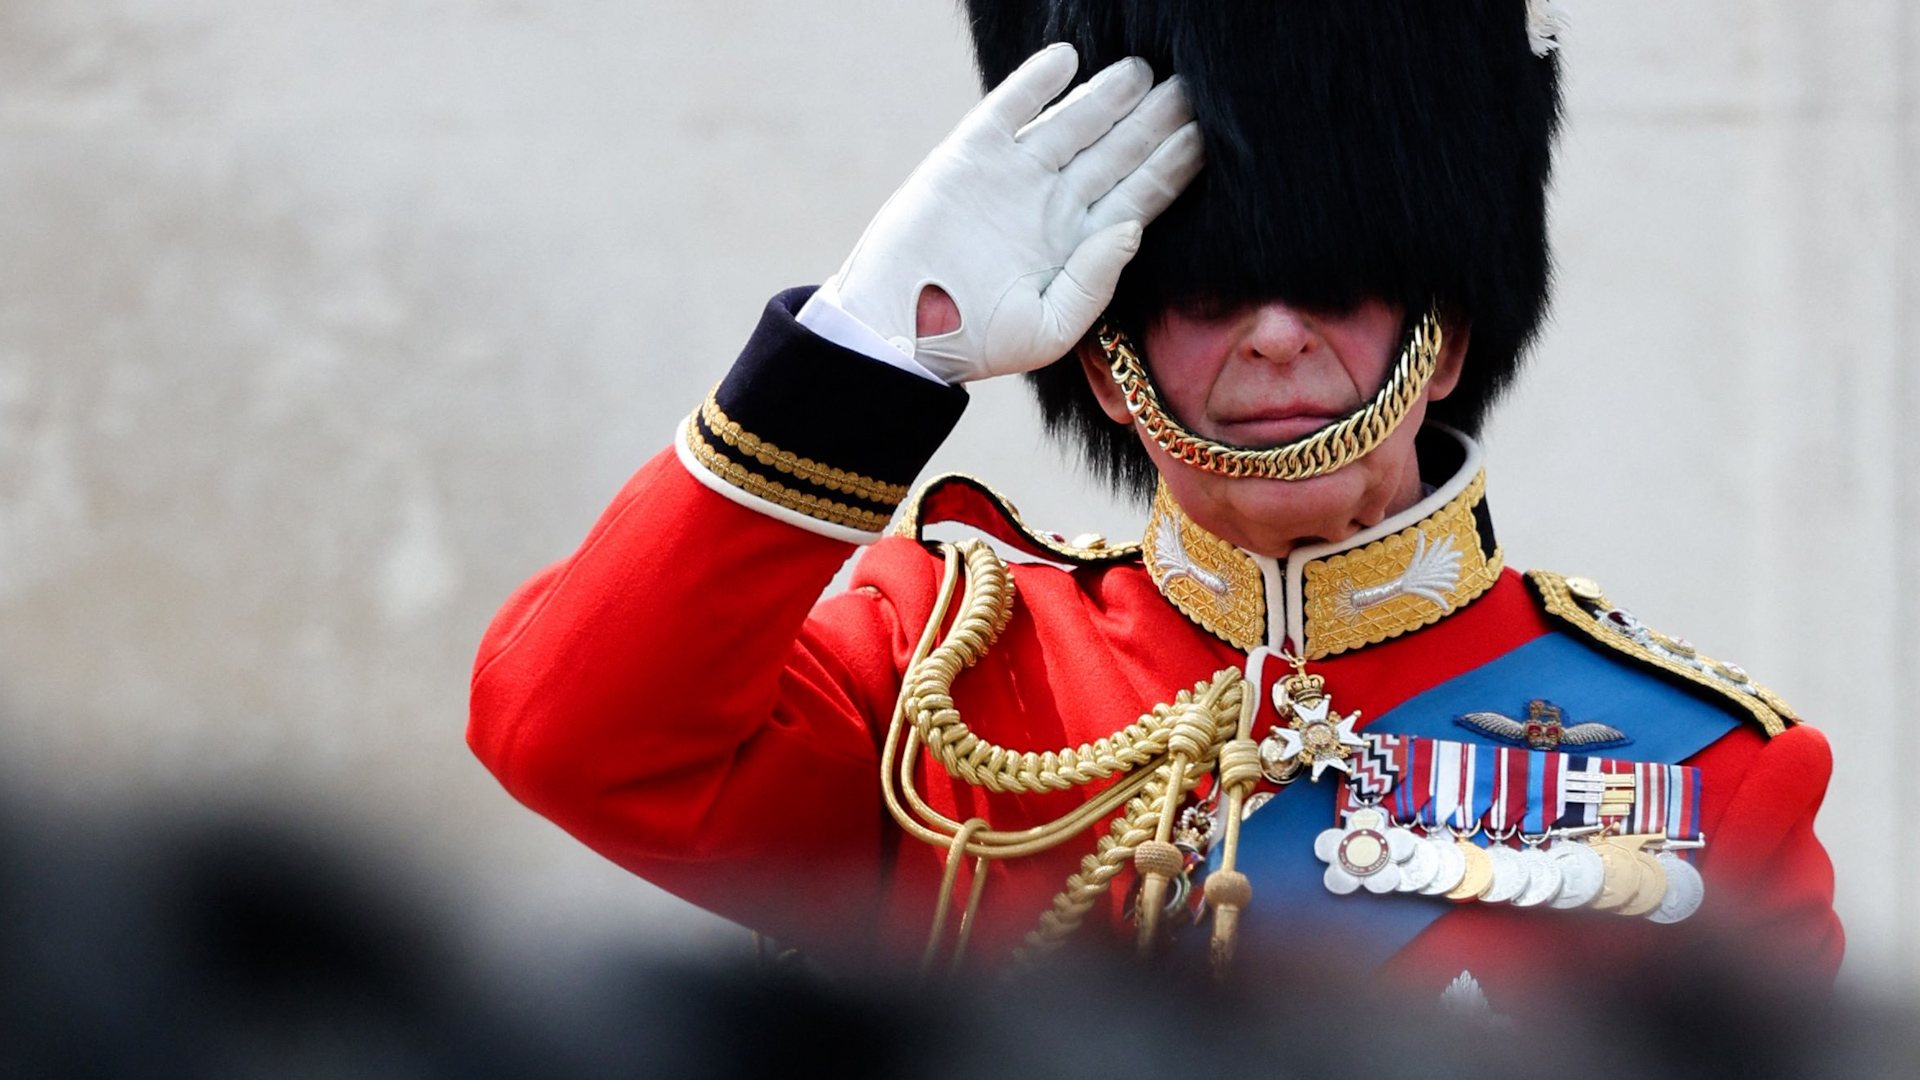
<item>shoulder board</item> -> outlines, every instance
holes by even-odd
[[[1578,577],[1566,577],[1535,569],[1525,575],[1551,621],[1652,671],[1718,697],[1754,718],[1770,738],[1800,721],[1787,703],[1736,665],[1719,661],[1698,653],[1690,643],[1653,630],[1607,600],[1596,581]]]
[[[1090,534],[1069,540],[1057,534],[1039,531],[1026,524],[1010,500],[973,476],[955,473],[939,476],[922,485],[904,506],[889,532],[921,541],[928,525],[951,522],[967,525],[1036,558],[1079,565],[1096,565],[1139,557],[1139,543],[1109,544],[1104,538]]]

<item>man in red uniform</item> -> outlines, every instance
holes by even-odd
[[[1746,673],[1640,624],[1589,580],[1510,570],[1494,537],[1476,431],[1536,328],[1546,297],[1545,189],[1559,104],[1552,5],[1506,0],[1430,4],[986,3],[968,4],[987,95],[892,197],[827,284],[776,296],[732,372],[617,498],[576,553],[524,585],[488,630],[474,676],[470,744],[513,794],[614,860],[694,902],[823,955],[1036,960],[1075,935],[1158,949],[1200,942],[1241,964],[1310,951],[1435,990],[1471,973],[1491,990],[1598,970],[1625,950],[1669,950],[1692,925],[1727,926],[1816,980],[1830,980],[1842,949],[1827,858],[1810,830],[1830,771],[1824,740]],[[1139,545],[1039,534],[977,480],[940,480],[909,500],[912,481],[965,407],[965,381],[1025,371],[1054,430],[1080,441],[1095,472],[1154,505]],[[967,522],[1015,553],[923,543],[920,528],[938,519]],[[817,597],[858,545],[867,545],[848,593]]]

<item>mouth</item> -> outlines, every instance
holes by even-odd
[[[1314,409],[1290,409],[1286,410],[1269,410],[1217,420],[1220,432],[1216,437],[1235,445],[1257,448],[1280,445],[1310,434],[1339,421],[1346,414]]]

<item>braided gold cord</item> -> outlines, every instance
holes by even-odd
[[[1422,317],[1378,394],[1367,404],[1341,420],[1290,443],[1264,449],[1236,447],[1200,437],[1187,430],[1166,410],[1137,350],[1123,332],[1103,322],[1095,334],[1108,360],[1112,378],[1123,392],[1129,411],[1147,435],[1177,460],[1203,470],[1231,477],[1300,480],[1332,473],[1368,453],[1396,429],[1418,399],[1436,369],[1443,338],[1438,313],[1432,309]]]
[[[1132,865],[1136,849],[1159,834],[1165,807],[1178,801],[1168,799],[1176,764],[1169,760],[1148,771],[1147,781],[1114,820],[1059,893],[1015,955],[1016,965],[1029,966],[1058,949],[1082,924],[1088,911],[1110,888],[1115,877]],[[1216,673],[1212,681],[1196,686],[1194,693],[1215,717],[1215,730],[1202,767],[1185,769],[1180,792],[1183,796],[1199,784],[1223,744],[1237,731],[1247,696],[1241,671],[1229,668]]]
[[[1215,715],[1199,705],[1183,709],[1168,739],[1168,787],[1158,818],[1153,840],[1135,847],[1135,868],[1141,882],[1137,906],[1137,947],[1141,957],[1151,956],[1159,943],[1161,918],[1173,876],[1184,872],[1184,854],[1170,841],[1173,825],[1182,799],[1204,773],[1200,763],[1216,758],[1230,733],[1219,731]]]
[[[941,814],[921,798],[913,783],[915,754],[920,742],[917,730],[905,723],[907,694],[900,695],[882,752],[882,784],[884,800],[896,822],[918,840],[945,848],[963,825]],[[1148,777],[1144,772],[1126,777],[1061,818],[1016,832],[985,830],[973,831],[964,848],[966,854],[999,858],[1017,857],[1050,848],[1116,810],[1135,794]],[[934,640],[950,609],[959,578],[962,552],[976,571],[963,606],[979,608],[1010,599],[1010,586],[998,587],[996,571],[1005,572],[989,548],[973,540],[944,546],[945,567],[935,606],[907,670],[926,662],[934,647]],[[1011,612],[974,610],[975,620],[963,613],[956,626],[977,630],[982,624],[1003,626]],[[971,652],[984,647],[981,643],[954,642],[955,650]]]
[[[1004,859],[1024,856],[1048,849],[1119,809],[1147,783],[1151,770],[1139,770],[1125,776],[1066,815],[1022,831],[979,830],[968,843],[966,853]],[[916,732],[907,730],[896,776],[901,796],[919,819],[906,828],[920,839],[941,847],[960,825],[923,801],[913,783],[914,765],[919,744]]]
[[[1113,879],[1131,865],[1136,847],[1154,837],[1172,771],[1170,763],[1151,770],[1150,779],[1141,792],[1127,803],[1125,811],[1113,820],[1106,835],[1100,837],[1094,852],[1083,857],[1079,869],[1069,877],[1063,889],[1055,896],[1050,909],[1041,916],[1038,926],[1026,935],[1022,946],[1014,952],[1016,966],[1029,967],[1057,950],[1082,925],[1089,910],[1110,889]]]
[[[905,711],[920,740],[949,773],[995,792],[1031,792],[1064,790],[1127,772],[1166,753],[1171,736],[1180,723],[1179,700],[1173,705],[1160,705],[1120,731],[1080,746],[1042,752],[1012,750],[981,739],[963,722],[950,694],[958,673],[981,657],[1012,615],[1013,584],[1003,564],[983,542],[968,541],[960,545],[967,568],[967,595],[953,630],[928,656],[910,666],[903,680]]]
[[[959,964],[985,882],[986,860],[1032,854],[1070,839],[1117,809],[1122,811],[1058,896],[1018,954],[1032,959],[1049,952],[1084,921],[1086,912],[1130,861],[1139,845],[1166,830],[1160,821],[1205,777],[1242,724],[1247,696],[1241,671],[1229,667],[1156,708],[1116,734],[1075,748],[1039,753],[1011,751],[976,737],[961,720],[951,698],[952,679],[984,654],[1012,616],[1013,582],[1004,565],[984,542],[971,540],[943,547],[944,569],[934,608],[903,678],[903,687],[882,751],[882,790],[889,812],[907,833],[947,851],[947,866],[922,968],[931,967],[944,933],[960,858],[975,856],[973,880],[952,962]],[[955,823],[922,800],[913,782],[915,755],[922,742],[949,773],[988,790],[1024,792],[1058,790],[1120,775],[1121,779],[1061,818],[1019,831],[991,831],[980,818]],[[951,630],[940,635],[959,587],[965,563],[965,586]]]
[[[921,970],[923,974],[930,969],[936,957],[949,910],[954,883],[969,838],[987,824],[984,820],[976,817],[968,820],[956,831],[950,843],[933,922],[921,961]],[[977,897],[985,881],[985,857],[977,858],[973,870],[972,895]],[[953,963],[957,966],[963,956],[971,920],[963,920],[960,938],[955,947]]]

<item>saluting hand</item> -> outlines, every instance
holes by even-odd
[[[1044,107],[1071,82],[1079,63],[1073,47],[1058,43],[1033,55],[970,111],[879,211],[840,270],[821,289],[825,298],[907,351],[923,367],[951,383],[1035,369],[1066,355],[1112,299],[1122,269],[1137,251],[1143,227],[1169,205],[1202,166],[1202,140],[1177,75],[1155,87],[1148,63],[1133,57],[1106,68],[1051,108]],[[945,293],[959,313],[959,328],[925,337],[916,333],[916,310],[922,291],[932,285]]]

